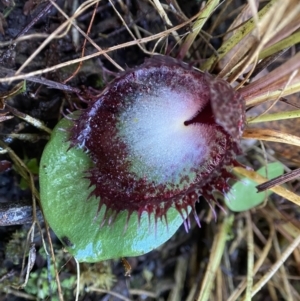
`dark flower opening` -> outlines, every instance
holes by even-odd
[[[82,147],[87,151],[95,166],[86,172],[90,183],[94,188],[92,194],[99,198],[99,210],[105,204],[107,213],[104,218],[112,222],[119,212],[126,210],[129,218],[133,212],[137,212],[139,217],[144,212],[155,215],[155,219],[165,217],[168,209],[173,205],[184,217],[188,207],[193,209],[202,194],[208,202],[216,201],[213,194],[216,190],[223,194],[229,190],[228,181],[232,176],[229,169],[235,164],[235,157],[238,152],[238,142],[241,136],[245,120],[244,100],[236,93],[225,80],[213,78],[210,74],[199,72],[171,58],[160,57],[149,60],[138,68],[128,71],[109,84],[98,99],[83,112],[71,130],[71,143],[73,147]]]

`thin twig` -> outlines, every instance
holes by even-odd
[[[89,35],[92,27],[92,25],[94,21],[95,16],[99,3],[98,1],[95,5],[91,19],[89,25],[88,29],[86,34]],[[82,66],[83,62],[80,62],[77,67],[76,69],[71,76],[64,80],[64,84],[71,80],[79,71]],[[82,48],[81,56],[84,57],[86,44],[87,43],[87,39],[85,38],[83,43]]]
[[[43,85],[47,86],[50,88],[56,89],[64,91],[71,92],[78,94],[82,91],[78,88],[67,85],[47,79],[42,77],[37,77],[33,76],[26,79],[27,80],[31,82],[39,83]],[[15,73],[15,71],[10,69],[5,68],[1,66],[0,67],[0,80],[1,78],[5,78],[8,76],[13,76]],[[20,75],[26,75],[22,73],[21,73]]]
[[[300,168],[297,169],[292,171],[291,171],[283,175],[277,177],[264,183],[257,186],[256,187],[258,192],[261,192],[276,186],[279,185],[283,184],[287,182],[295,179],[299,177],[300,177]]]
[[[39,70],[34,71],[24,74],[20,74],[4,78],[0,78],[0,83],[9,82],[17,80],[26,79],[38,75],[46,73],[57,70],[61,68],[75,64],[80,62],[85,61],[98,56],[120,49],[125,48],[136,45],[142,43],[146,43],[158,39],[162,37],[167,36],[175,30],[177,30],[186,26],[196,18],[198,17],[199,13],[198,13],[187,21],[180,24],[172,28],[153,35],[152,36],[143,38],[113,46],[107,49],[99,51],[95,53],[85,56],[85,57],[67,61],[56,65]]]

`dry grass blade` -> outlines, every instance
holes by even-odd
[[[61,68],[65,67],[84,61],[86,61],[95,57],[120,49],[125,48],[136,45],[140,43],[146,43],[152,41],[157,40],[163,37],[166,37],[172,33],[172,32],[184,27],[191,23],[195,19],[198,17],[199,13],[198,13],[187,21],[184,22],[179,25],[175,26],[172,28],[151,36],[124,43],[114,46],[107,48],[109,49],[102,50],[87,56],[62,63],[50,67],[20,75],[11,76],[4,78],[0,78],[0,83],[4,83],[13,81],[23,79],[29,78],[33,76],[43,74],[60,69]],[[68,25],[67,21],[65,24]]]
[[[260,52],[259,57],[259,59],[263,59],[272,55],[280,51],[290,47],[299,43],[300,43],[300,32],[298,31],[284,39],[282,39],[277,43],[272,45]]]
[[[231,50],[227,52],[223,58],[219,62],[221,70],[217,76],[223,78],[227,74],[235,67],[236,67],[239,62],[245,55],[249,51],[250,47],[248,46],[249,42],[251,44],[257,40],[255,36],[250,33],[250,34],[241,41],[234,46]],[[234,20],[231,25],[228,29],[223,42],[226,41],[236,33],[237,29],[246,21],[252,17],[252,15],[256,16],[255,15],[249,4],[246,4],[242,10],[239,14]],[[258,6],[258,1],[256,1],[255,6]],[[255,41],[250,41],[254,39]]]
[[[245,130],[243,134],[243,138],[252,139],[256,139],[266,141],[271,141],[280,143],[284,143],[292,145],[299,146],[300,148],[300,137],[294,135],[283,133],[279,131],[272,130],[266,129],[256,129],[258,128],[252,129],[249,128]]]
[[[246,100],[246,105],[247,107],[251,107],[262,103],[267,101],[276,100],[280,98],[281,97],[283,97],[294,94],[300,91],[300,83],[298,79],[295,83],[284,88],[284,90],[280,89],[276,90],[277,89],[273,90],[263,89],[266,91],[260,92],[262,91],[257,92],[257,95],[250,97]],[[284,83],[281,85],[284,86]],[[289,78],[285,79],[288,80],[288,79]]]
[[[204,8],[201,10],[197,19],[193,25],[191,33],[187,36],[185,40],[181,46],[178,56],[180,59],[184,58],[197,36],[200,32],[203,26],[214,10],[218,5],[220,1],[218,0],[209,0],[206,4]]]
[[[22,119],[30,124],[31,124],[37,128],[42,129],[40,130],[47,132],[45,133],[51,134],[52,130],[50,129],[41,121],[28,115],[21,112],[20,112],[14,108],[10,106],[6,105],[10,112],[12,113],[16,116]]]
[[[294,110],[292,111],[285,111],[277,113],[269,114],[265,115],[261,115],[254,117],[249,117],[247,118],[247,122],[248,124],[255,123],[266,122],[280,120],[285,120],[289,119],[298,118],[300,117],[300,110]]]
[[[162,19],[163,19],[168,26],[172,27],[173,25],[165,11],[160,1],[158,0],[153,0],[155,6]]]
[[[75,20],[76,17],[81,14],[84,10],[98,2],[100,0],[93,0],[89,1],[86,1],[83,5],[82,3],[82,7],[78,9],[77,13],[74,14],[70,19],[66,21],[61,25],[52,33],[49,36],[32,54],[23,64],[18,70],[16,73],[16,75],[20,73],[29,63],[33,61],[33,60],[37,55],[44,48],[50,43],[52,39],[56,38],[59,35],[66,35],[69,30],[71,27],[71,21]]]
[[[251,70],[243,81],[239,85],[238,87],[242,86],[250,76],[254,69],[259,57],[260,53],[264,47],[272,39],[283,26],[282,21],[283,15],[285,19],[292,20],[296,16],[294,11],[286,13],[293,1],[291,0],[283,3],[279,1],[274,4],[268,11],[259,21],[256,25],[255,29],[242,41],[246,40],[246,48],[249,52],[245,59],[241,61],[240,66],[236,67],[233,65],[230,67],[234,70],[229,72],[228,77],[228,82],[233,82],[239,78],[247,69],[251,68]],[[299,6],[294,9],[299,10],[300,6]],[[256,20],[257,16],[254,16],[254,20]],[[245,47],[243,42],[243,44],[241,48]]]
[[[253,278],[254,272],[253,268],[254,264],[254,245],[253,230],[250,211],[249,213],[249,211],[245,213],[246,216],[247,232],[247,279],[246,284],[247,282],[245,300],[251,300],[251,295],[253,284]]]
[[[300,206],[300,196],[299,196],[285,188],[280,186],[276,186],[271,188],[270,189],[270,190],[286,199],[295,204],[299,206]],[[253,171],[248,170],[244,168],[239,167],[235,167],[233,170],[239,175],[248,178],[253,181],[259,184],[261,184],[268,181],[268,179],[263,177],[257,173]]]
[[[113,2],[110,0],[109,1],[111,5],[118,17],[121,21],[122,23],[125,27],[128,32],[135,42],[136,40],[137,42],[137,38],[136,37],[127,24],[121,14],[117,9]],[[145,53],[148,53],[147,49],[146,49],[142,43],[137,43],[138,47]],[[134,26],[136,33],[138,33],[138,37],[140,38],[140,35],[137,30],[137,26]]]
[[[247,86],[239,90],[240,92],[246,100],[246,101],[250,98],[257,97],[262,94],[266,93],[268,91],[272,91],[280,89],[287,89],[288,85],[285,84],[289,82],[290,75],[295,71],[298,71],[300,68],[300,53],[297,53],[291,58],[286,62],[279,67],[269,73],[263,77],[253,82]],[[298,83],[299,79],[297,75],[293,77],[293,78],[290,84]]]
[[[258,260],[255,262],[253,270],[253,276],[255,277],[256,274],[264,263],[272,247],[272,244],[275,233],[275,230],[273,222],[266,214],[266,218],[270,229],[270,231],[268,239],[265,244],[263,250],[260,250],[259,253]],[[228,299],[227,301],[233,301],[237,300],[240,295],[242,294],[245,289],[247,285],[247,278],[244,278],[239,284]],[[232,254],[234,250],[231,250]]]
[[[300,242],[300,236],[298,236],[287,248],[282,254],[280,258],[272,265],[267,273],[254,285],[252,293],[252,297],[256,295],[261,289],[274,275],[295,249],[299,246]]]
[[[287,215],[280,210],[280,208],[276,208],[273,204],[271,210],[267,210],[266,208],[261,209],[265,215],[267,215],[274,220],[279,220],[282,222],[276,224],[276,228],[280,234],[281,233],[289,242],[291,242],[296,238],[300,236],[299,222],[294,220],[291,215]]]
[[[282,280],[284,287],[284,288],[286,295],[286,299],[288,300],[292,300],[294,299],[292,295],[291,288],[291,284],[290,284],[287,276],[287,272],[283,264],[282,264],[279,269],[280,271],[280,279]],[[282,258],[281,250],[277,235],[275,235],[273,241],[274,246],[277,260],[280,260],[281,256]]]
[[[18,44],[19,42],[31,40],[31,39],[46,38],[50,35],[46,34],[40,34],[36,33],[34,34],[30,34],[16,38],[15,40],[4,42],[0,42],[0,48],[3,48],[11,45],[12,44]]]
[[[50,250],[51,257],[53,264],[55,272],[55,280],[56,280],[58,296],[60,301],[64,301],[64,299],[61,284],[59,277],[58,269],[57,268],[56,259],[53,246],[50,232],[50,228],[47,222],[48,221],[45,221],[45,225],[46,231],[47,236]],[[45,251],[47,252],[47,250],[45,247]]]
[[[223,44],[218,51],[218,54],[213,54],[201,67],[202,70],[211,70],[213,66],[215,66],[217,62],[221,59],[236,45],[243,39],[253,30],[255,29],[255,24],[253,18],[248,21],[242,26],[238,29],[236,30],[235,34],[231,37],[225,42]],[[258,18],[261,19],[272,7],[277,1],[278,0],[271,0],[258,14]]]
[[[188,257],[179,257],[177,261],[175,272],[175,283],[170,293],[167,301],[181,301],[182,299],[182,292],[184,283],[186,279],[186,275],[188,264]]]
[[[205,301],[210,300],[210,296],[213,286],[217,271],[219,267],[224,250],[227,239],[234,219],[233,215],[227,215],[224,219],[217,234],[214,238],[213,244],[211,250],[209,261],[204,277],[202,281],[201,288],[200,292],[197,298],[197,301]]]
[[[73,18],[69,18],[65,13],[56,3],[51,0],[53,6],[66,18],[68,22],[78,30],[80,34],[94,46],[98,51],[102,51],[102,50],[86,33],[77,25],[75,21],[75,17]],[[107,58],[118,70],[123,71],[125,70],[111,58],[108,54],[104,53],[105,58]],[[94,3],[97,4],[98,2]],[[18,74],[17,72],[16,74]]]

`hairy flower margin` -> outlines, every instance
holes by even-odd
[[[137,212],[139,220],[143,212],[154,214],[155,220],[165,218],[168,209],[173,205],[183,217],[187,231],[191,224],[186,219],[188,208],[192,208],[196,220],[199,226],[200,222],[195,210],[195,204],[202,195],[210,204],[217,201],[215,197],[216,192],[223,195],[229,191],[228,181],[234,178],[230,171],[233,166],[238,164],[235,159],[239,151],[238,144],[242,134],[245,122],[245,104],[240,94],[234,90],[226,81],[198,71],[185,64],[170,57],[157,56],[147,60],[144,64],[120,75],[105,88],[97,100],[89,105],[75,122],[71,130],[70,140],[72,147],[79,147],[87,151],[95,166],[85,172],[93,189],[91,195],[99,198],[98,212],[104,204],[107,209],[102,223],[112,224],[119,212],[128,211],[128,220],[133,212]]]

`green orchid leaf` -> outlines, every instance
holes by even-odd
[[[226,204],[229,209],[235,212],[240,212],[248,210],[253,208],[261,204],[273,191],[268,190],[263,192],[257,193],[257,188],[256,190],[257,183],[246,178],[244,178],[234,184],[227,195],[225,199]],[[284,170],[282,164],[278,162],[273,162],[275,163],[270,163],[265,167],[260,168],[257,172],[262,176],[269,178],[267,179],[272,179],[283,174]]]
[[[37,158],[31,158],[33,159],[29,159],[26,163],[25,161],[27,167],[29,170],[31,172],[36,175],[39,173],[39,169],[38,165]]]
[[[30,159],[24,159],[24,163],[25,163],[28,169],[32,174],[37,175],[39,172],[39,168],[37,158],[34,158]],[[29,183],[23,178],[21,178],[20,183],[19,185],[22,190],[29,188]]]
[[[148,252],[158,247],[170,238],[184,221],[175,208],[169,209],[167,213],[168,226],[164,220],[158,220],[155,227],[154,217],[148,218],[148,214],[143,214],[139,225],[137,215],[133,213],[128,222],[128,227],[125,231],[125,226],[127,222],[127,211],[118,215],[112,225],[101,225],[104,215],[104,207],[97,213],[100,200],[89,196],[92,190],[89,186],[89,182],[85,177],[85,172],[93,165],[88,156],[83,150],[76,148],[69,148],[68,137],[68,130],[73,122],[63,118],[53,131],[51,138],[44,151],[40,164],[40,182],[41,204],[46,219],[55,233],[65,246],[68,251],[80,262],[97,262],[103,260],[124,257],[137,256]]]

